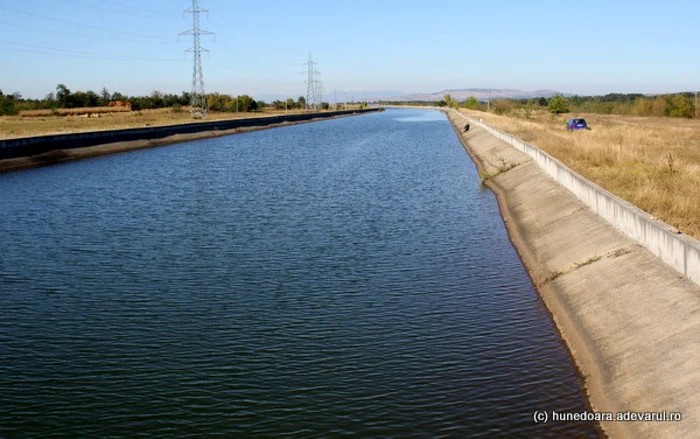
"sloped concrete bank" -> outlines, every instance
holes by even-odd
[[[192,123],[186,124],[89,132],[0,140],[0,173],[14,170],[51,164],[71,160],[176,143],[204,138],[227,135],[294,124],[380,111],[380,109],[365,109],[329,112],[309,113]]]
[[[667,438],[696,437],[700,427],[700,287],[678,272],[609,223],[556,181],[529,156],[478,126],[463,134],[461,129],[465,122],[460,116],[450,111],[448,115],[456,131],[489,187],[496,193],[504,220],[512,240],[532,278],[579,370],[593,412],[616,414],[654,412],[656,416],[677,419],[676,411],[682,415],[682,421],[601,422],[602,428],[610,438]]]

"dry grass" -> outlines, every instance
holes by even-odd
[[[180,113],[174,113],[170,108],[138,111],[122,111],[106,113],[96,113],[91,117],[69,115],[69,116],[27,117],[15,116],[0,116],[0,140],[21,137],[79,132],[109,130],[113,129],[168,125],[197,122],[190,117],[188,110],[185,106]],[[270,116],[277,114],[285,114],[284,111],[269,110],[264,112],[256,113],[210,113],[206,121]],[[289,114],[300,111],[289,111]]]
[[[57,116],[80,115],[92,115],[130,111],[130,108],[113,106],[114,107],[90,107],[66,109],[62,108],[53,110],[48,109],[46,110],[25,110],[20,112],[19,117],[42,117]]]
[[[544,112],[532,113],[530,118],[520,115],[500,116],[482,112],[462,110],[467,114],[540,147],[592,181],[696,239],[700,239],[700,120],[582,114],[553,116]],[[572,116],[581,116],[586,118],[592,130],[571,132],[565,130],[565,121]]]

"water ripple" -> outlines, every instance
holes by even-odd
[[[0,438],[147,437],[273,437],[306,438],[346,437],[423,438],[598,437],[596,430],[588,424],[533,425],[530,416],[534,410],[584,410],[579,380],[509,241],[492,194],[482,189],[475,171],[443,115],[406,110],[213,139],[0,175],[0,347]]]

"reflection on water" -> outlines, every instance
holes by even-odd
[[[439,112],[402,110],[206,140],[0,175],[0,438],[146,437],[484,437],[597,437],[594,427],[587,424],[533,424],[534,410],[583,411],[585,407],[577,375],[508,239],[492,193],[481,190],[478,176],[445,117]]]
[[[410,116],[395,117],[394,120],[401,122],[434,122],[439,121],[444,122],[445,118],[442,112],[436,111],[420,111],[416,110],[412,112],[417,113]]]

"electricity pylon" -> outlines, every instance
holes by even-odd
[[[200,28],[200,14],[210,12],[200,8],[198,0],[192,0],[192,7],[184,11],[184,13],[192,14],[193,20],[193,27],[189,30],[178,34],[184,36],[193,36],[193,45],[184,52],[193,52],[193,69],[190,100],[190,113],[193,118],[206,118],[207,114],[207,104],[205,95],[201,57],[201,52],[210,52],[206,49],[202,48],[200,43],[201,35],[213,35],[213,33]]]
[[[307,111],[311,105],[312,109],[316,103],[316,92],[315,94],[316,84],[315,79],[316,75],[320,74],[315,68],[316,63],[313,60],[310,52],[308,61],[303,65],[307,65],[307,75],[308,73],[307,82],[306,107]]]

